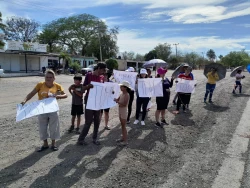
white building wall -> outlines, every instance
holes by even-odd
[[[10,58],[11,71],[20,71],[20,68],[19,55],[13,54],[9,54]]]
[[[47,67],[48,65],[48,57],[46,56],[41,56],[40,59],[40,70],[42,70],[42,67]]]

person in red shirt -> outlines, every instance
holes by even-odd
[[[174,111],[174,114],[179,114],[179,110],[181,105],[183,105],[183,111],[186,112],[186,106],[189,104],[191,96],[191,93],[178,93],[178,98],[177,102],[176,111]],[[193,80],[193,75],[192,77],[191,72],[192,68],[190,67],[188,67],[185,71],[185,73],[179,74],[178,77],[179,78],[187,80]]]
[[[86,143],[84,140],[88,133],[91,125],[94,119],[93,141],[93,143],[96,145],[100,145],[100,143],[97,139],[98,132],[100,123],[100,110],[92,110],[86,109],[88,99],[89,89],[93,87],[93,85],[89,84],[92,82],[90,81],[103,83],[104,81],[104,77],[103,75],[106,71],[106,64],[102,63],[98,63],[94,69],[93,73],[89,72],[86,76],[84,81],[83,86],[87,86],[87,92],[84,99],[85,109],[85,124],[78,139],[77,144],[80,145],[86,145]]]

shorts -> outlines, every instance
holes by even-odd
[[[156,97],[157,109],[158,110],[166,110],[168,107],[170,95],[170,92],[166,92],[168,93],[164,96],[162,97]]]
[[[119,107],[119,118],[126,120],[127,118],[128,112],[127,111],[127,107]]]
[[[103,111],[109,113],[110,108],[105,109],[103,110],[102,108],[101,113],[103,113]]]
[[[72,116],[76,116],[77,115],[78,116],[84,114],[83,111],[83,105],[73,105],[72,103],[71,114]]]

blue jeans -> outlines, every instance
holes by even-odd
[[[205,102],[208,96],[209,93],[209,101],[211,101],[212,100],[213,92],[216,86],[216,84],[211,84],[207,83],[206,86],[206,91],[204,99]]]
[[[239,85],[239,93],[243,92],[242,91],[242,88],[241,81],[235,81],[236,84],[234,89],[233,92],[234,94],[235,92],[235,91]]]

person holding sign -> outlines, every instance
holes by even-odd
[[[167,69],[159,68],[157,71],[158,75],[162,78],[163,97],[156,97],[157,109],[155,113],[155,117],[156,121],[155,125],[159,127],[163,127],[161,126],[168,123],[166,121],[165,118],[165,112],[168,107],[168,105],[170,97],[170,89],[173,85],[173,79],[172,77],[170,82],[168,78],[165,78],[165,75],[167,71]],[[160,113],[161,115],[161,123],[160,120]]]
[[[217,73],[215,68],[211,68],[211,71],[207,73],[207,76],[208,80],[206,86],[206,91],[204,99],[204,103],[206,103],[206,99],[207,99],[209,93],[209,103],[212,103],[212,98],[213,92],[216,86],[216,81],[220,80],[219,79],[219,77]]]
[[[145,125],[145,121],[144,121],[146,116],[147,110],[147,106],[149,102],[150,98],[148,97],[139,97],[138,86],[136,83],[137,88],[136,89],[137,100],[136,101],[136,121],[135,119],[134,123],[136,126],[139,122],[139,115],[142,107],[142,114],[141,125]],[[142,69],[140,70],[139,79],[143,79],[147,78],[147,71],[146,69]]]
[[[39,152],[43,151],[49,148],[48,142],[47,139],[51,137],[52,143],[51,148],[53,151],[57,151],[58,149],[56,145],[55,144],[55,140],[60,138],[59,119],[58,112],[54,112],[50,113],[42,114],[38,115],[38,119],[39,129],[40,139],[43,140],[43,144],[41,148],[37,151]],[[45,81],[43,82],[39,82],[33,90],[29,93],[21,104],[23,105],[29,100],[37,93],[38,93],[38,99],[40,100],[51,97],[55,97],[57,99],[62,99],[67,98],[67,96],[64,92],[64,91],[63,87],[59,84],[55,82],[55,75],[54,71],[50,70],[47,70],[45,74]],[[49,135],[48,132],[48,127],[49,129]]]
[[[178,98],[177,102],[176,111],[174,111],[174,114],[179,114],[179,110],[181,105],[183,105],[183,111],[186,112],[186,106],[189,105],[191,96],[191,93],[178,93]],[[191,74],[192,69],[193,68],[189,67],[185,70],[185,73],[183,74],[179,74],[178,77],[179,78],[187,80],[193,80],[193,76]],[[176,82],[178,82],[177,80]]]
[[[86,109],[88,98],[90,88],[93,88],[93,85],[89,84],[92,82],[90,81],[103,83],[104,82],[104,78],[103,75],[106,71],[106,64],[102,63],[98,63],[94,69],[93,73],[90,72],[86,75],[83,86],[87,86],[87,92],[84,99],[85,107],[85,124],[78,139],[77,144],[80,145],[86,145],[85,138],[87,135],[89,131],[91,125],[94,120],[93,142],[96,145],[100,145],[100,143],[97,139],[100,122],[100,110],[94,110]]]
[[[130,86],[129,82],[125,81],[120,84],[120,88],[122,92],[118,99],[114,99],[115,102],[118,103],[119,107],[119,118],[121,123],[122,129],[122,138],[117,140],[118,143],[122,146],[126,146],[128,144],[127,137],[127,133],[126,124],[127,116],[128,114],[127,109],[129,102],[129,98],[130,98],[129,94],[130,90]]]

